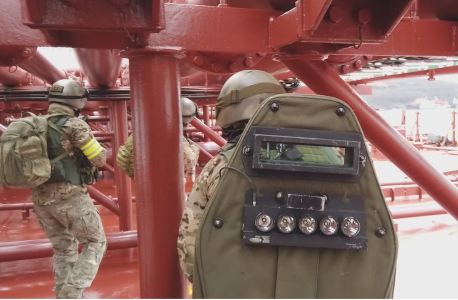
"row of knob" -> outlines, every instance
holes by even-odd
[[[269,213],[260,213],[255,220],[255,225],[257,229],[263,232],[270,232],[276,224],[280,232],[285,233],[291,233],[297,226],[302,233],[309,235],[317,231],[318,227],[323,234],[330,236],[336,234],[339,229],[339,222],[332,216],[326,216],[321,218],[319,222],[313,217],[309,215],[303,216],[297,223],[295,218],[291,215],[285,214],[280,214],[276,219]],[[340,229],[345,236],[350,237],[355,237],[360,231],[360,223],[355,217],[345,217],[340,223]]]

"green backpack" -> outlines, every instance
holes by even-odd
[[[52,173],[52,165],[69,154],[66,152],[50,161],[48,157],[47,143],[48,127],[55,124],[49,124],[48,118],[60,115],[37,116],[32,113],[28,113],[32,117],[26,117],[13,121],[7,128],[0,138],[0,184],[5,187],[20,189],[32,188],[42,184],[48,180]]]

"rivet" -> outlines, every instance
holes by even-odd
[[[199,56],[195,56],[193,60],[194,64],[197,66],[201,66],[205,63],[204,62],[203,58]]]
[[[375,231],[376,236],[380,238],[381,237],[383,237],[386,233],[386,232],[385,228],[381,227],[378,227]]]
[[[274,112],[278,111],[280,108],[280,104],[278,102],[274,101],[270,104],[270,109]]]
[[[346,112],[346,111],[345,107],[341,106],[340,106],[336,108],[336,114],[339,116],[344,116]]]
[[[211,69],[215,72],[219,72],[221,69],[221,65],[217,63],[212,63],[211,65]]]
[[[228,67],[230,71],[234,73],[237,72],[238,72],[239,68],[237,64],[235,62],[231,62],[233,63],[230,63]]]
[[[253,66],[254,63],[252,58],[250,57],[246,57],[244,60],[244,64],[246,67],[250,67]]]
[[[342,20],[343,16],[342,10],[339,7],[335,6],[331,6],[328,12],[328,18],[330,22],[336,24],[340,22]]]
[[[366,8],[365,8],[358,11],[358,21],[359,25],[365,25],[372,21],[372,15],[370,10]]]
[[[349,65],[342,65],[341,68],[341,73],[344,74],[349,74],[351,69]]]
[[[253,155],[252,154],[252,148],[248,146],[245,146],[243,149],[243,154],[247,156]]]
[[[275,199],[280,202],[283,202],[284,196],[284,195],[283,191],[279,190],[275,192]]]
[[[23,49],[21,53],[22,57],[28,57],[32,55],[32,51],[31,49],[26,47],[26,48]]]
[[[358,60],[355,61],[354,64],[355,69],[359,70],[360,69],[361,69],[363,65],[362,61],[358,59]]]
[[[223,220],[220,218],[215,218],[213,222],[214,227],[219,229],[220,228],[223,226]]]

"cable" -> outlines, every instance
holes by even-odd
[[[239,170],[235,168],[231,167],[224,167],[219,170],[220,179],[222,176],[222,170],[227,169],[235,170],[236,171],[245,176],[245,177],[249,182],[252,188],[253,194],[253,206],[256,206],[257,201],[256,200],[256,192],[253,184],[249,177],[246,174]]]

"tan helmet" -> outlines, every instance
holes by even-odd
[[[198,106],[191,100],[189,98],[181,97],[180,100],[182,117],[182,121],[184,125],[186,125],[191,122],[191,121],[194,116],[198,116]]]
[[[51,87],[48,94],[48,102],[59,103],[64,104],[72,107],[76,109],[83,109],[89,97],[89,93],[87,89],[83,87],[78,83],[72,80],[68,79],[63,79],[65,80],[60,80],[54,83]]]
[[[245,70],[232,75],[226,82],[221,89],[216,108],[216,118],[219,126],[223,128],[240,121],[249,120],[252,116],[261,102],[270,97],[277,94],[282,94],[286,92],[277,79],[267,72],[256,70]]]

